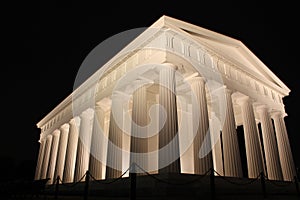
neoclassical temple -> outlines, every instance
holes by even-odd
[[[240,41],[232,38],[167,16],[163,16],[144,31],[104,65],[77,88],[36,125],[41,131],[39,141],[40,145],[35,175],[35,179],[50,178],[52,184],[58,175],[65,182],[78,182],[87,170],[97,179],[119,178],[135,162],[139,167],[138,174],[144,170],[150,173],[179,173],[204,174],[213,167],[217,175],[233,177],[242,177],[257,178],[262,171],[269,180],[292,181],[296,173],[284,118],[286,114],[283,99],[291,91],[281,80]]]

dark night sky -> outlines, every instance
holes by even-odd
[[[263,4],[253,1],[221,1],[205,1],[197,1],[197,4],[186,1],[163,3],[166,1],[138,1],[135,5],[131,1],[96,3],[88,2],[82,3],[71,1],[64,2],[58,1],[45,1],[33,3],[23,2],[12,2],[8,5],[3,6],[1,29],[3,35],[1,45],[2,50],[1,83],[2,88],[1,95],[2,137],[0,141],[0,162],[5,166],[10,158],[16,165],[25,161],[35,164],[37,156],[39,131],[36,127],[36,123],[72,92],[75,78],[82,61],[93,48],[106,39],[116,34],[130,29],[149,26],[164,14],[223,34],[240,40],[286,84],[291,90],[290,95],[284,99],[287,114],[286,123],[296,164],[300,167],[300,140],[298,124],[298,119],[300,96],[299,80],[297,71],[299,60],[295,47],[299,42],[297,29],[299,24],[297,6],[286,2]]]

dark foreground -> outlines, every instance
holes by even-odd
[[[187,200],[201,199],[218,200],[228,200],[237,199],[248,200],[253,199],[257,200],[261,199],[288,200],[300,200],[299,189],[296,182],[270,181],[260,177],[253,179],[245,179],[225,177],[205,175],[175,174],[148,175],[142,176],[133,176],[125,178],[108,180],[94,180],[91,175],[86,181],[69,184],[60,183],[59,185],[54,184],[50,185],[46,185],[43,181],[36,182],[1,184],[1,199],[27,199],[40,200],[51,199],[90,200],[99,199],[104,200],[109,199],[114,200],[133,199],[154,200],[178,200],[182,199]]]

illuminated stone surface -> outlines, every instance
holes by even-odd
[[[215,32],[169,17],[163,16],[128,45],[95,73],[40,121],[37,125],[41,130],[40,139],[40,148],[36,170],[35,179],[49,178],[54,179],[59,174],[64,182],[77,181],[89,169],[97,179],[117,178],[134,162],[144,166],[150,173],[179,173],[204,174],[212,165],[223,176],[242,177],[240,151],[236,126],[243,126],[247,161],[248,177],[255,178],[264,170],[269,179],[282,180],[292,180],[295,175],[295,168],[284,120],[285,112],[283,98],[289,94],[289,88],[258,59],[242,42]],[[130,156],[130,151],[137,153],[147,153],[146,160],[136,160]],[[147,127],[147,139],[135,138],[130,139],[132,135],[139,135],[137,131],[146,130],[141,127]],[[149,84],[143,89],[133,87],[137,80],[146,80]],[[223,91],[223,98],[219,95],[215,100],[213,91]],[[52,135],[55,130],[60,130],[60,136],[55,139]],[[197,80],[190,84],[186,84],[187,77]],[[69,127],[68,131],[60,128],[65,124]],[[132,121],[136,122],[140,127],[132,127]],[[86,116],[86,110],[91,110],[90,117]],[[171,148],[167,151],[162,150],[170,144]],[[198,114],[193,104],[200,108]],[[257,123],[261,123],[261,129],[257,128]],[[261,105],[267,106],[267,110],[262,109]],[[195,95],[196,99],[190,98],[191,94]],[[164,165],[169,158],[171,163]],[[210,132],[217,134],[212,137]],[[195,128],[193,124],[201,125]],[[222,137],[217,133],[222,132]],[[160,107],[154,106],[160,103]]]

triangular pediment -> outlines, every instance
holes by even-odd
[[[181,32],[187,36],[190,36],[193,40],[198,42],[199,44],[209,48],[231,62],[234,63],[245,71],[262,80],[267,81],[272,84],[281,89],[281,92],[288,96],[290,90],[269,68],[256,56],[240,41],[222,34],[182,21],[171,17],[166,16],[162,16],[158,21],[153,24],[153,27],[165,27],[169,28],[174,29]]]
[[[278,93],[280,98],[289,94],[290,90],[260,59],[256,56],[240,41],[222,34],[170,17],[166,16],[162,16],[162,17],[145,30],[119,52],[103,65],[97,65],[97,71],[78,87],[63,101],[56,107],[44,118],[38,123],[38,127],[42,127],[58,113],[65,109],[75,100],[91,88],[96,87],[101,81],[99,77],[104,77],[110,73],[116,68],[126,62],[126,59],[133,57],[139,51],[153,46],[146,46],[149,44],[153,45],[160,52],[165,52],[168,50],[166,44],[166,34],[168,34],[168,30],[174,33],[180,33],[180,40],[192,41],[195,44],[197,49],[208,49],[216,54],[223,59],[232,63],[243,71],[247,72],[252,77],[273,89]],[[87,59],[82,64],[82,66],[89,66],[94,63],[85,62]],[[102,54],[96,54],[97,51],[93,51],[91,55],[100,56]],[[132,59],[128,64],[134,66]],[[163,58],[165,60],[158,60],[162,62],[166,60]]]

